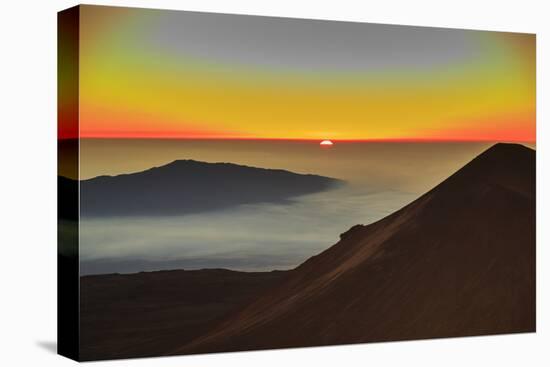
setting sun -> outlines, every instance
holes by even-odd
[[[333,144],[333,142],[329,140],[324,140],[319,144],[322,146],[332,146]]]

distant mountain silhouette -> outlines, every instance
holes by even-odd
[[[342,181],[332,178],[308,174],[299,174],[283,170],[257,168],[227,163],[209,163],[190,160],[177,160],[164,166],[152,168],[142,172],[112,176],[103,176],[81,181],[80,186],[81,216],[173,215],[193,213],[226,208],[243,204],[270,202],[282,202],[294,197],[331,188]]]
[[[520,145],[499,143],[477,157],[442,183],[407,206],[383,219],[367,226],[357,225],[342,235],[338,243],[289,272],[284,281],[204,335],[189,343],[183,343],[173,354],[294,347],[503,333],[530,332],[535,330],[535,151]]]

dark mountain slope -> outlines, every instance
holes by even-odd
[[[265,292],[282,280],[287,272],[241,272],[218,269],[207,269],[188,271],[181,270],[85,276],[80,278],[80,360],[89,360],[156,356],[176,347],[201,335],[219,323],[228,315],[261,296]]]
[[[404,208],[377,222],[367,226],[358,225],[343,234],[337,244],[320,254],[311,258],[290,273],[284,282],[204,336],[175,350],[173,354],[306,346],[504,333],[535,331],[535,151],[520,145],[497,144],[483,153],[435,188]]]
[[[298,174],[283,170],[265,169],[225,163],[208,163],[189,160],[178,160],[161,167],[156,167],[142,172],[113,176],[102,176],[82,181],[80,186],[81,216],[156,215],[167,215],[186,214],[231,207],[236,205],[266,202],[283,202],[293,197],[328,189],[342,181],[322,176]]]

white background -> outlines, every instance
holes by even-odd
[[[78,4],[71,1],[19,1],[3,2],[0,11],[0,91],[0,147],[1,151],[0,196],[1,211],[0,232],[0,366],[63,366],[75,363],[54,353],[56,337],[56,17],[56,11]],[[425,0],[331,1],[236,0],[160,1],[95,1],[100,4],[326,19],[510,31],[537,33],[538,96],[537,145],[538,175],[537,236],[537,309],[537,334],[530,334],[370,344],[366,345],[194,356],[98,362],[93,365],[131,366],[297,366],[302,365],[331,366],[343,364],[449,366],[492,366],[549,365],[550,328],[549,321],[549,243],[548,218],[545,210],[548,206],[548,170],[542,167],[548,164],[549,43],[550,35],[545,19],[550,13],[544,5],[547,1]]]

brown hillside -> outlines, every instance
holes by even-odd
[[[285,281],[205,335],[174,350],[172,354],[292,347],[505,333],[535,331],[535,151],[517,144],[497,144],[480,155],[439,185],[412,203],[382,220],[367,226],[357,225],[342,235],[339,242],[324,252],[311,258],[288,274]]]

